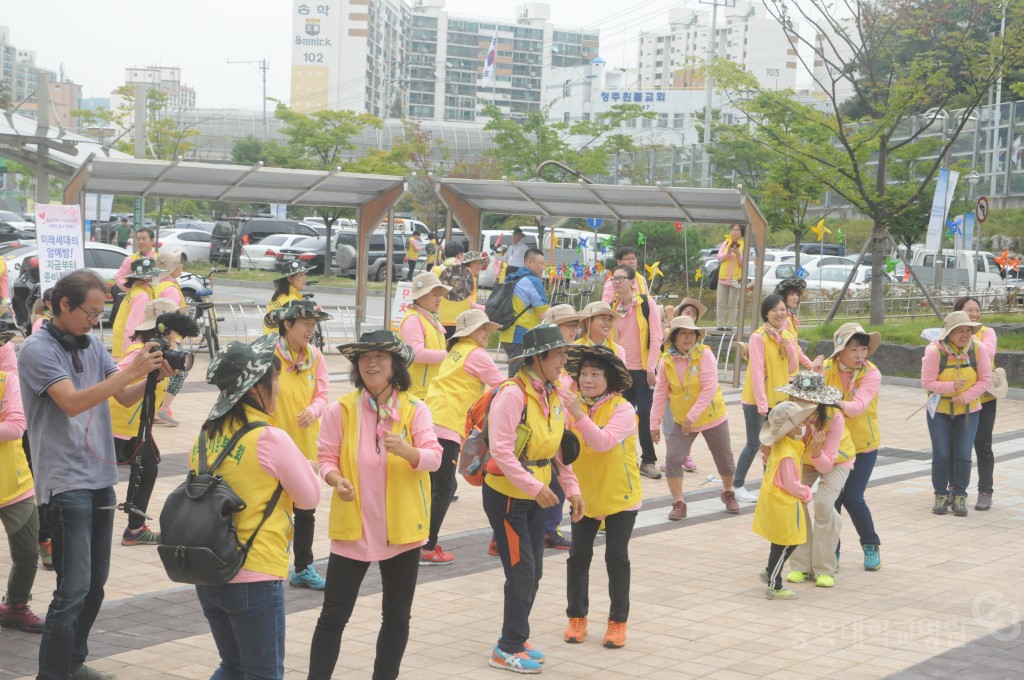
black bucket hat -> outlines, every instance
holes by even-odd
[[[623,386],[623,391],[629,389],[633,383],[630,373],[616,353],[608,347],[600,345],[591,346],[574,344],[568,347],[569,358],[565,369],[575,382],[579,383],[579,376],[584,360],[591,360],[600,363],[609,374],[613,372],[617,374]]]
[[[333,316],[319,309],[311,299],[301,299],[299,300],[291,300],[284,305],[266,313],[264,317],[264,325],[271,327],[276,327],[283,321],[304,318],[311,318],[321,320],[331,320]]]
[[[542,323],[527,331],[523,337],[523,351],[520,355],[521,359],[530,357],[558,347],[567,346],[561,331],[558,326],[550,323]]]
[[[362,333],[358,341],[337,346],[339,352],[353,363],[357,361],[360,354],[369,351],[375,351],[390,352],[402,361],[408,366],[413,362],[414,352],[410,346],[402,342],[398,335],[389,330],[375,330]]]

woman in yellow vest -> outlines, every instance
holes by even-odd
[[[6,592],[0,607],[0,626],[14,628],[31,633],[42,633],[43,620],[36,616],[29,607],[38,561],[39,512],[37,508],[32,475],[22,444],[22,437],[27,427],[20,394],[20,387],[16,372],[0,371],[0,518],[4,527],[10,552],[11,563]]]
[[[737,462],[734,485],[737,500],[741,502],[756,503],[757,495],[745,489],[746,475],[760,447],[758,436],[770,409],[786,397],[775,389],[787,385],[798,368],[796,341],[786,328],[788,313],[785,301],[777,293],[765,297],[760,310],[764,325],[750,336],[747,349],[748,361],[741,400],[745,423],[746,443]]]
[[[927,346],[922,361],[921,384],[928,393],[926,418],[932,445],[932,480],[934,495],[933,513],[943,515],[951,503],[954,514],[960,517],[967,516],[967,488],[970,482],[971,451],[978,427],[981,407],[980,400],[991,384],[992,364],[988,350],[973,337],[982,324],[972,321],[965,311],[954,311],[945,318],[943,332],[938,339]]]
[[[412,381],[409,393],[421,399],[426,396],[428,385],[438,374],[441,364],[447,356],[444,330],[437,316],[441,300],[451,288],[442,284],[437,276],[431,272],[424,272],[414,277],[409,298],[411,303],[399,326],[399,334],[403,342],[412,348],[414,359],[409,371]]]
[[[674,521],[685,519],[687,510],[683,492],[683,475],[688,459],[692,469],[696,469],[689,454],[698,434],[702,435],[710,450],[723,486],[721,499],[730,514],[740,512],[732,485],[735,465],[731,448],[726,408],[718,381],[718,363],[710,348],[701,343],[707,330],[697,326],[689,315],[681,315],[672,320],[666,349],[660,360],[652,407],[651,434],[654,443],[660,443],[663,414],[667,406],[676,425],[666,442],[666,475],[673,502],[668,518]]]
[[[419,234],[412,234],[407,240],[407,249],[404,257],[404,261],[408,268],[406,280],[411,281],[422,250],[424,246],[420,243]]]
[[[997,334],[992,328],[982,325],[975,335],[975,340],[986,348],[993,368],[993,380],[989,390],[984,393],[980,399],[981,407],[979,415],[977,432],[974,440],[978,477],[978,499],[974,510],[985,511],[991,509],[993,489],[994,457],[992,446],[994,424],[996,416],[996,393],[1006,388],[1004,380],[1000,388],[996,383],[995,360],[997,349]],[[980,302],[974,296],[964,296],[954,302],[954,311],[965,311],[972,322],[982,323],[982,312]]]
[[[138,324],[142,321],[147,303],[156,298],[156,293],[151,281],[159,276],[159,271],[153,258],[143,257],[132,262],[130,272],[126,279],[127,292],[118,310],[112,329],[112,356],[116,359],[120,359],[125,349],[130,343]]]
[[[729,234],[721,245],[716,258],[719,262],[717,292],[716,296],[717,306],[716,317],[719,328],[727,328],[737,326],[737,320],[739,297],[744,293],[740,286],[744,276],[742,269],[747,258],[747,250],[744,240],[744,230],[741,225],[733,224]]]
[[[798,546],[807,540],[807,520],[804,505],[812,501],[813,493],[809,487],[801,483],[800,467],[805,447],[803,438],[806,430],[806,421],[814,416],[816,409],[815,405],[802,405],[794,401],[783,401],[773,408],[759,434],[759,443],[769,448],[766,463],[766,470],[760,498],[755,509],[753,531],[771,542],[767,568],[759,573],[759,579],[768,586],[765,594],[768,599],[797,599],[797,594],[783,587],[782,573],[785,562]]]
[[[794,338],[798,340],[799,326],[798,311],[803,292],[806,288],[806,281],[798,277],[793,277],[782,280],[777,284],[774,292],[783,297],[787,306],[787,328]],[[798,343],[797,346],[799,364],[810,370],[820,372],[824,359],[822,355],[817,355],[813,361],[805,355]]]
[[[618,316],[608,303],[601,301],[588,303],[579,314],[582,330],[580,338],[576,340],[576,344],[586,346],[605,346],[611,349],[620,360],[625,361],[625,353],[622,347],[612,340],[612,336],[616,320]]]
[[[816,409],[814,416],[808,420],[803,440],[805,445],[800,472],[802,483],[809,487],[819,482],[807,524],[807,540],[792,555],[792,570],[786,578],[791,583],[802,583],[813,579],[818,587],[829,588],[835,586],[836,560],[836,548],[839,543],[842,521],[835,505],[854,465],[855,449],[839,404],[843,394],[840,390],[827,385],[822,374],[809,371],[799,371],[789,385],[776,389],[801,405],[813,405]]]
[[[442,284],[449,286],[451,290],[441,299],[438,312],[440,321],[448,336],[453,332],[457,317],[463,312],[470,309],[484,311],[484,306],[477,303],[477,284],[479,273],[488,260],[488,256],[479,252],[467,252],[462,255],[460,262],[444,268],[438,275]]]
[[[246,504],[233,518],[240,542],[246,543],[256,534],[241,570],[228,584],[217,586],[196,585],[196,594],[208,622],[221,659],[216,676],[283,678],[286,637],[283,581],[288,574],[293,508],[308,509],[316,507],[321,495],[320,484],[308,461],[285,431],[273,426],[280,362],[273,354],[278,335],[270,334],[249,345],[236,341],[226,345],[210,364],[206,380],[221,391],[190,453],[190,471],[198,471],[198,456],[204,447],[208,464],[212,464],[236,435],[238,439],[226,462],[216,470]],[[278,488],[282,489],[267,518],[263,518]]]
[[[159,544],[160,535],[150,530],[145,522],[150,500],[157,478],[161,455],[153,434],[154,409],[164,397],[169,379],[157,381],[151,403],[141,396],[138,402],[125,406],[112,397],[108,399],[114,436],[115,450],[118,464],[131,464],[128,486],[123,509],[128,519],[127,527],[123,533],[121,543],[126,546]],[[179,308],[170,300],[159,298],[146,303],[144,317],[138,326],[118,365],[122,369],[129,366],[139,352],[144,350],[146,343],[162,337],[174,348],[183,337],[194,337],[200,334],[194,321],[179,312]]]
[[[169,251],[158,254],[156,258],[157,266],[161,273],[160,281],[153,287],[156,297],[170,300],[182,308],[186,306],[183,293],[177,280],[182,272],[181,251]],[[156,421],[162,424],[170,426],[177,426],[181,423],[175,418],[171,409],[172,404],[188,376],[188,371],[182,371],[174,375],[168,382],[165,396],[156,415]]]
[[[491,403],[488,419],[491,459],[488,464],[482,491],[484,509],[494,533],[505,576],[503,621],[501,634],[491,653],[489,664],[497,668],[529,673],[539,672],[545,655],[529,645],[530,628],[529,619],[543,571],[544,532],[544,511],[559,501],[549,486],[555,468],[572,510],[572,521],[577,523],[583,516],[584,508],[577,481],[571,467],[563,462],[561,448],[566,431],[566,415],[555,384],[567,357],[567,345],[559,327],[542,322],[524,333],[523,340],[524,365],[514,377],[502,385]]]
[[[622,394],[633,381],[623,362],[608,347],[575,345],[569,348],[570,361],[568,371],[579,387],[579,397],[566,401],[566,409],[572,418],[572,430],[580,441],[580,453],[573,465],[586,510],[583,517],[573,522],[571,547],[567,565],[567,626],[562,638],[568,643],[582,643],[587,634],[589,599],[589,571],[593,555],[594,541],[603,522],[606,532],[605,558],[611,600],[606,631],[603,641],[604,646],[613,648],[624,647],[630,603],[630,567],[628,544],[642,501],[642,489],[635,450],[637,420],[635,410]]]
[[[275,290],[265,310],[266,315],[292,300],[298,300],[303,299],[303,292],[307,285],[307,272],[312,271],[313,267],[303,267],[299,261],[291,261],[285,268],[282,276],[274,281],[275,285]],[[264,334],[277,332],[277,328],[264,324]]]
[[[379,564],[383,593],[382,625],[378,634],[373,678],[397,678],[409,634],[409,624],[421,548],[428,537],[431,493],[429,472],[438,470],[443,452],[434,432],[431,414],[425,403],[409,394],[412,351],[390,330],[364,332],[356,342],[339,346],[339,351],[352,362],[351,380],[356,389],[329,405],[323,418],[318,448],[319,471],[332,492],[328,535],[332,539],[324,603],[311,641],[309,680],[330,680],[335,670],[343,632],[353,610],[364,577],[372,561]]]
[[[865,570],[874,571],[880,568],[880,542],[870,510],[863,497],[876,461],[880,440],[878,417],[878,395],[881,384],[881,374],[877,367],[868,360],[881,343],[880,333],[867,333],[859,323],[845,323],[833,333],[834,351],[823,367],[826,384],[843,392],[840,404],[856,455],[854,466],[835,504],[836,510],[840,512],[845,506],[858,533],[863,550]],[[838,567],[840,550],[837,544],[836,561]]]
[[[430,383],[425,401],[433,416],[434,429],[443,451],[441,467],[430,474],[432,495],[429,537],[421,552],[420,565],[450,565],[455,557],[438,545],[438,534],[457,487],[456,471],[459,453],[466,435],[465,428],[466,414],[484,391],[501,383],[505,378],[496,365],[487,349],[491,335],[500,327],[497,323],[491,322],[483,311],[473,309],[462,312],[457,318],[454,333],[447,341],[448,355],[442,363],[437,376]]]
[[[310,462],[317,460],[317,443],[320,427],[320,418],[327,406],[329,389],[329,372],[327,363],[320,351],[311,344],[317,320],[330,320],[331,316],[317,308],[312,300],[292,300],[266,315],[265,324],[279,326],[279,339],[275,348],[275,354],[282,364],[275,417],[279,427],[287,433]],[[294,515],[294,567],[289,573],[289,586],[323,590],[326,583],[313,566],[314,557],[312,551],[315,522],[314,509],[306,510],[296,509]]]

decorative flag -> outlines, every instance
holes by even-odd
[[[825,234],[832,234],[831,230],[825,227],[825,221],[823,217],[814,227],[810,230],[817,235],[817,242],[823,242]]]
[[[485,58],[482,80],[482,88],[493,87],[495,83],[496,57],[498,34],[496,29]]]
[[[701,267],[698,267],[696,271],[694,276],[694,280],[698,282],[703,278],[703,272]]]
[[[678,236],[681,232],[683,225],[681,221],[677,221],[674,223],[675,229],[675,234]]]
[[[1017,272],[1021,262],[1020,258],[1016,256],[1013,260],[1008,262],[1008,267],[1013,269],[1015,273]]]
[[[1007,265],[1009,260],[1008,256],[1009,252],[1008,250],[1004,250],[1002,254],[998,256],[993,258],[994,260],[1000,267],[1005,269]]]
[[[646,237],[644,233],[642,232],[638,232],[637,241],[638,245],[642,246],[646,244]]]
[[[886,257],[885,264],[885,271],[889,273],[894,273],[898,260]]]
[[[652,265],[644,265],[649,277],[652,281],[657,276],[662,276],[664,279],[664,275],[660,267],[660,260]]]

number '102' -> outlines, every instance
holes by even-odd
[[[324,59],[322,53],[312,53],[308,52],[303,54],[305,62],[323,63]]]

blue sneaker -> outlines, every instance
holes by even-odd
[[[875,571],[881,568],[879,545],[874,545],[867,544],[863,545],[864,555],[864,569],[870,571]]]
[[[326,582],[319,574],[312,565],[308,565],[302,572],[295,572],[293,567],[289,571],[289,583],[291,587],[306,588],[319,591],[323,591],[326,586]]]
[[[541,664],[545,663],[546,657],[544,653],[532,647],[532,646],[527,640],[524,645],[525,650],[531,660],[535,661]]]
[[[542,672],[542,667],[541,663],[530,658],[529,652],[525,651],[517,653],[509,653],[502,651],[498,646],[494,646],[489,662],[490,666],[496,668],[523,674],[538,674]]]

